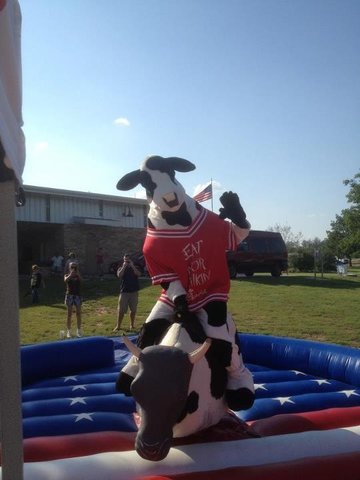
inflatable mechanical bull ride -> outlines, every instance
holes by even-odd
[[[140,456],[148,460],[158,461],[164,459],[174,444],[173,439],[186,437],[204,430],[208,427],[217,424],[228,416],[228,408],[225,400],[226,380],[226,369],[229,359],[227,342],[220,340],[207,338],[201,320],[189,323],[174,323],[170,325],[160,344],[141,349],[133,344],[126,336],[122,338],[129,351],[139,360],[139,371],[131,385],[131,391],[136,402],[139,416],[138,430],[134,447]],[[241,424],[245,434],[250,436],[254,433],[238,418],[237,423]]]
[[[127,174],[118,181],[117,188],[121,190],[129,190],[139,185],[145,188],[149,206],[147,235],[144,244],[143,251],[152,283],[163,287],[160,296],[144,324],[138,339],[136,352],[120,373],[116,384],[118,392],[147,400],[152,395],[154,376],[158,375],[164,391],[171,387],[163,380],[168,377],[164,372],[167,366],[167,356],[162,359],[157,349],[157,361],[153,365],[152,382],[141,382],[150,376],[144,374],[144,362],[138,359],[147,358],[140,351],[160,342],[166,331],[174,322],[188,332],[199,330],[196,326],[201,324],[203,342],[209,337],[213,344],[209,351],[207,363],[210,372],[217,362],[222,368],[223,389],[220,394],[212,392],[211,376],[198,376],[196,388],[202,390],[207,389],[210,396],[219,404],[219,398],[224,414],[224,406],[237,411],[250,408],[254,401],[254,387],[251,374],[244,365],[239,347],[236,341],[236,329],[227,308],[227,304],[230,282],[226,259],[226,250],[234,249],[248,234],[250,226],[237,194],[227,191],[219,198],[222,205],[219,216],[204,208],[187,194],[175,177],[175,172],[190,172],[196,167],[187,160],[175,157],[150,156],[145,159],[140,168]],[[186,391],[187,403],[171,427],[175,435],[183,436],[216,423],[220,420],[219,414],[213,414],[211,402],[198,402],[194,400],[191,380],[184,382],[191,387]],[[156,460],[162,459],[167,454],[172,436],[169,432],[159,441],[154,439],[143,441],[148,426],[142,423],[137,444],[138,453],[146,458]],[[179,370],[171,373],[179,383],[184,381],[184,370],[179,359]],[[192,423],[191,415],[195,410],[201,421]],[[146,422],[151,422],[150,417],[139,401]],[[181,421],[188,425],[185,429],[176,425]],[[189,360],[187,372],[192,373]]]

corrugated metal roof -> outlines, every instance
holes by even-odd
[[[26,185],[23,185],[25,192],[42,194],[55,196],[66,197],[93,199],[118,202],[136,205],[143,205],[147,206],[148,204],[147,200],[138,198],[102,194],[90,192],[84,192],[61,189],[50,188],[46,187]]]

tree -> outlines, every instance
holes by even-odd
[[[270,231],[277,232],[281,234],[284,241],[287,247],[287,251],[292,251],[298,248],[300,245],[303,237],[301,231],[296,234],[293,233],[291,227],[288,225],[281,225],[277,223],[272,227],[268,227],[269,232]]]
[[[360,171],[351,179],[343,180],[344,185],[349,186],[350,189],[346,196],[348,203],[350,203],[350,207],[343,210],[340,215],[336,215],[335,220],[331,224],[331,230],[327,232],[327,244],[337,257],[347,257],[351,260],[354,253],[360,252]]]
[[[326,241],[323,241],[316,237],[311,240],[303,240],[301,244],[289,254],[289,268],[296,271],[305,272],[318,271],[316,272],[331,271],[336,270],[334,254],[328,250]]]
[[[353,179],[347,179],[343,181],[344,185],[349,186],[350,186],[350,190],[346,196],[348,200],[348,202],[358,206],[360,206],[360,172],[356,173],[358,174],[355,174]]]

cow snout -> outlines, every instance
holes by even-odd
[[[143,458],[150,461],[160,461],[164,459],[168,454],[171,446],[172,438],[167,438],[160,442],[149,444],[144,441],[140,438],[137,438],[135,444],[135,448],[138,454]]]
[[[165,204],[170,208],[174,208],[179,206],[179,201],[178,196],[176,192],[172,192],[165,195],[162,198]]]

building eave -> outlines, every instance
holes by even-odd
[[[61,197],[66,197],[81,198],[117,202],[123,202],[128,204],[137,205],[141,205],[148,206],[148,203],[146,199],[137,198],[121,196],[113,195],[109,195],[97,193],[89,192],[84,192],[69,190],[29,185],[23,185],[25,193],[33,193],[43,195],[49,195]]]

